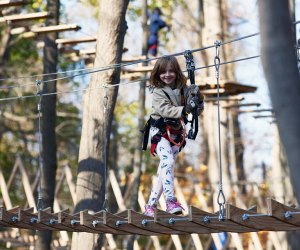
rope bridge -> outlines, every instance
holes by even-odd
[[[100,234],[104,233],[124,235],[134,234],[141,235],[186,234],[206,234],[222,232],[224,231],[229,232],[242,233],[264,231],[288,231],[300,229],[300,210],[280,203],[273,199],[267,198],[268,210],[266,214],[257,213],[256,207],[248,210],[242,209],[229,204],[225,206],[225,217],[220,221],[218,213],[210,213],[197,208],[193,206],[188,206],[188,214],[184,216],[178,216],[170,214],[158,209],[155,210],[154,218],[146,216],[132,210],[127,210],[114,214],[108,212],[104,210],[91,214],[87,210],[74,214],[70,214],[68,209],[57,213],[52,213],[50,208],[44,209],[34,213],[34,208],[24,209],[17,207],[7,210],[4,207],[0,207],[0,225],[4,227],[9,227],[36,230],[45,230],[95,233]]]

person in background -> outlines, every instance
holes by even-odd
[[[150,17],[149,34],[148,43],[148,55],[155,57],[156,57],[157,53],[158,46],[159,42],[158,35],[159,30],[165,27],[169,27],[164,20],[161,19],[161,15],[162,13],[160,9],[161,8],[155,7],[152,12],[152,13]]]
[[[154,181],[150,196],[147,204],[145,207],[145,215],[150,216],[154,216],[154,210],[162,193],[164,193],[166,201],[167,212],[173,214],[181,214],[183,209],[180,203],[178,202],[174,192],[174,171],[175,161],[178,154],[185,145],[185,123],[187,115],[196,109],[199,116],[203,110],[203,97],[199,91],[199,88],[195,85],[186,86],[187,79],[182,72],[177,60],[174,56],[166,56],[157,60],[151,73],[150,79],[150,83],[153,87],[152,108],[150,118],[146,124],[148,128],[148,132],[144,138],[147,140],[149,133],[151,140],[151,155],[160,157],[160,162],[157,171],[157,175]]]

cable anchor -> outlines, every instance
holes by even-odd
[[[107,212],[108,210],[108,195],[106,186],[107,172],[107,135],[106,137],[107,131],[106,132],[107,128],[106,120],[107,122],[106,116],[107,118],[108,94],[108,84],[104,83],[103,86],[104,90],[103,109],[103,117],[104,115],[103,122],[103,128],[104,134],[103,132],[104,150],[104,175],[103,179],[105,192],[105,196],[103,204],[103,210]]]
[[[220,87],[219,82],[220,60],[220,56],[219,58],[220,53],[219,49],[221,45],[221,41],[215,41],[215,56],[214,60],[215,68],[215,73],[217,84],[217,97],[218,103],[217,101],[218,117],[218,136],[219,156],[219,194],[218,192],[217,202],[219,206],[219,221],[223,221],[225,217],[225,205],[226,201],[222,186],[222,157],[221,140],[220,119],[220,95],[219,91]]]
[[[38,160],[39,164],[39,173],[40,171],[38,190],[38,196],[37,205],[36,203],[37,210],[42,210],[44,207],[42,196],[42,178],[43,166],[42,151],[42,147],[41,128],[41,108],[42,96],[41,85],[41,81],[37,79],[36,82],[37,91],[36,94],[36,98],[38,99],[37,103],[38,117],[38,136],[39,152],[39,156]]]
[[[219,191],[217,199],[217,202],[219,206],[219,221],[223,221],[225,217],[225,205],[226,201],[224,193],[222,188],[222,184],[219,184]]]

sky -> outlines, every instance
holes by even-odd
[[[245,164],[248,180],[260,180],[261,174],[260,165],[264,162],[270,167],[272,164],[273,129],[272,118],[260,119],[253,118],[253,113],[240,115],[240,121],[245,148],[244,157],[246,159]],[[264,75],[260,59],[258,58],[236,63],[236,73],[237,82],[258,87],[255,94],[245,94],[243,103],[261,103],[259,109],[272,108],[269,96],[268,87]],[[72,36],[72,37],[97,36],[97,21],[92,16],[94,10],[83,5],[75,0],[64,0],[63,4],[68,13],[76,13],[76,15],[69,14],[65,21],[67,23],[75,23],[81,26],[81,30],[75,33],[71,32],[64,34],[65,37]],[[237,23],[235,29],[237,33],[237,37],[239,37],[259,32],[258,15],[258,8],[256,0],[246,0],[244,1],[230,0],[230,10],[232,14],[237,15],[241,13],[246,22],[240,22],[236,19]],[[125,40],[125,47],[129,49],[128,55],[139,55],[141,51],[141,46],[142,42],[136,37],[141,37],[142,28],[139,22],[128,19],[128,31]],[[260,41],[259,35],[251,38],[240,41],[236,46],[241,52],[238,58],[260,55]],[[130,88],[126,86],[120,88],[120,95],[126,96],[130,96],[130,92],[138,89],[138,85],[132,84]],[[300,0],[296,0],[296,20],[300,19],[299,10]],[[83,44],[79,47],[86,48],[90,48],[94,44]],[[250,108],[240,108],[243,110],[255,109],[255,106]],[[297,27],[297,35],[299,36],[300,24]],[[170,51],[171,54],[179,51]],[[85,84],[89,82],[86,78]],[[262,115],[271,113],[261,113]]]

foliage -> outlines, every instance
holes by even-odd
[[[43,71],[43,51],[37,47],[38,41],[35,39],[27,39],[12,35],[6,48],[6,52],[5,57],[1,58],[3,62],[2,77],[10,78],[9,80],[0,82],[1,86],[14,86],[13,88],[3,89],[0,92],[0,97],[3,98],[21,96],[33,96],[30,98],[23,98],[0,103],[0,110],[1,117],[0,124],[0,167],[2,170],[6,181],[8,180],[15,162],[17,154],[19,154],[30,177],[30,181],[33,181],[38,168],[38,156],[39,152],[38,141],[38,127],[37,106],[35,80],[42,77],[28,77],[36,74],[41,75]],[[80,109],[73,104],[77,99],[73,99],[68,96],[63,96],[61,99],[58,95],[57,108],[57,112],[62,114],[57,116],[57,142],[59,166],[61,166],[60,162],[67,159],[71,167],[76,167],[77,163],[79,139],[81,127],[81,123],[79,119]],[[10,190],[10,195],[13,205],[25,205],[24,191],[22,187],[22,181],[17,178]],[[22,7],[15,11],[31,12],[44,11],[46,8],[46,1],[40,0],[35,0]],[[59,71],[74,69],[78,66],[64,60],[59,60]],[[78,86],[78,83],[69,84],[69,80],[64,80],[57,83],[59,89],[65,90],[71,86]],[[0,33],[0,38],[8,30],[1,26]],[[20,87],[17,85],[28,85],[25,87]],[[34,22],[29,22],[28,25],[32,24]]]
[[[36,46],[31,40],[27,39],[17,39],[14,44],[10,48],[10,54],[9,59],[10,67],[16,67],[16,66],[24,68],[27,71],[32,61],[36,61],[38,58],[38,52],[36,48]]]
[[[88,4],[94,7],[98,6],[98,5],[100,1],[98,0],[81,0],[82,3],[87,4]]]
[[[31,1],[27,8],[33,11],[45,11],[46,9],[46,1],[42,0],[33,0],[35,1]]]

